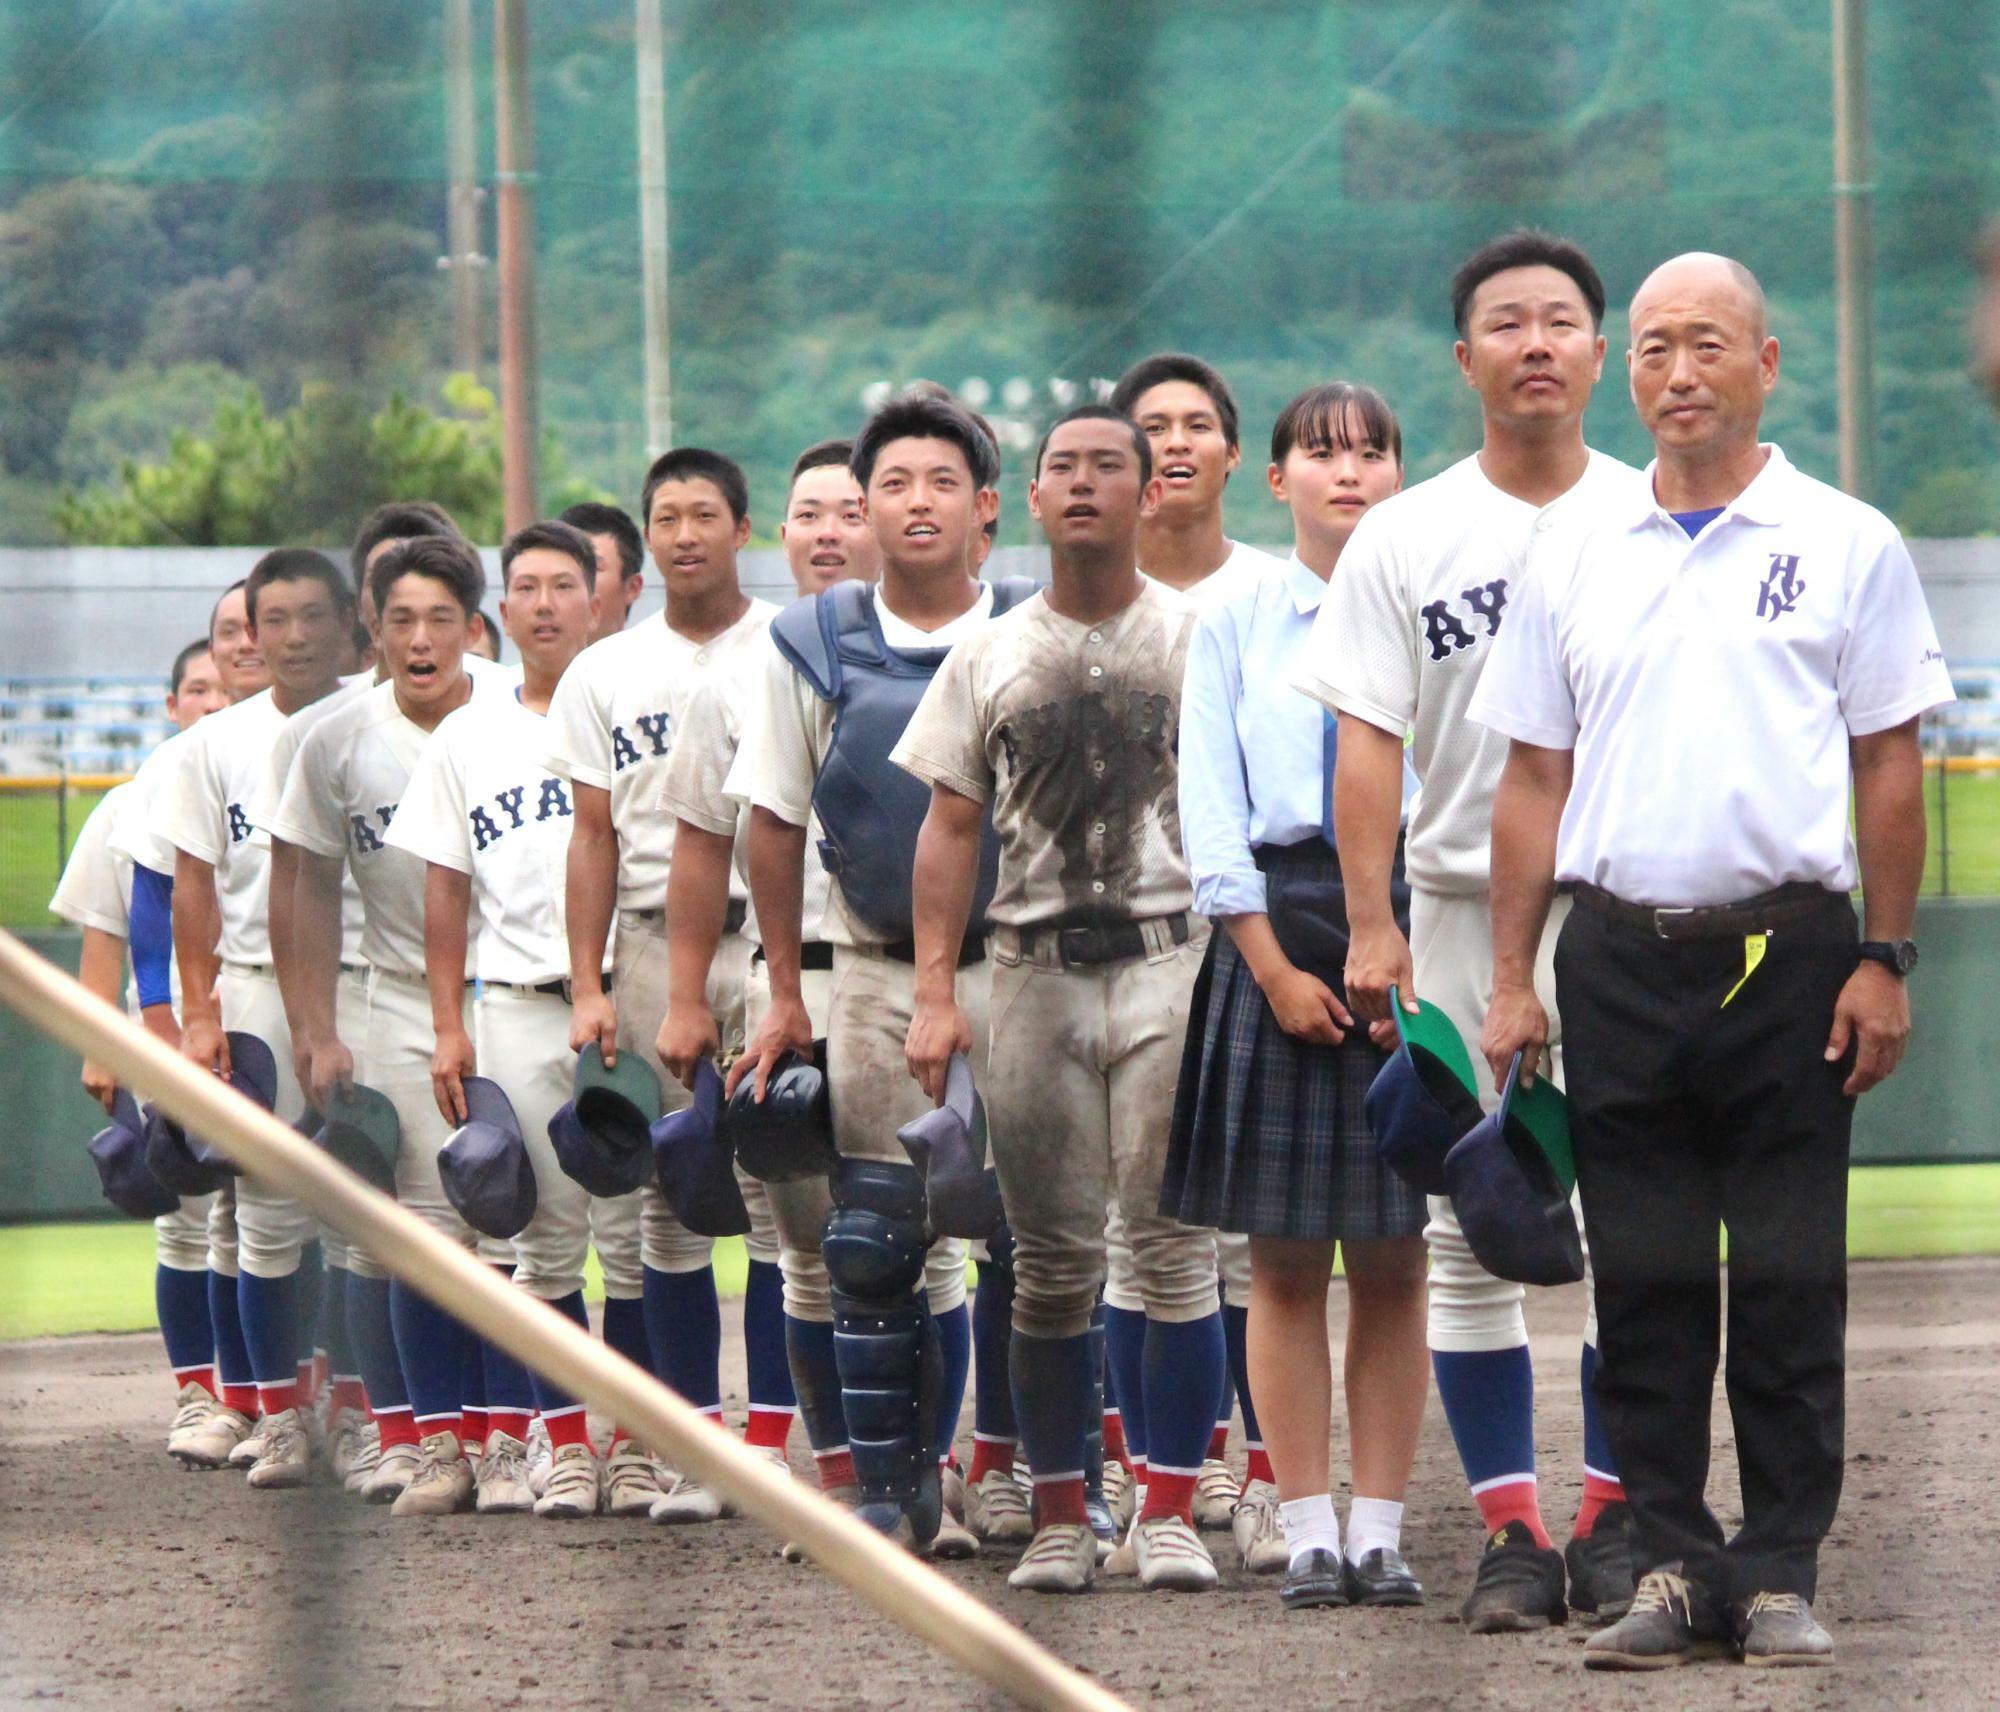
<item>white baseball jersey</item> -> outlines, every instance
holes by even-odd
[[[271,962],[268,922],[269,852],[253,843],[250,810],[268,752],[286,722],[269,689],[203,719],[186,734],[186,754],[176,771],[172,796],[166,805],[165,834],[173,847],[213,866],[221,923],[218,953],[224,962],[259,965]]]
[[[654,911],[664,907],[673,836],[674,820],[659,811],[661,784],[679,716],[697,681],[708,672],[746,671],[761,654],[776,605],[753,598],[740,620],[700,645],[677,633],[662,618],[645,621],[588,647],[565,672],[551,706],[544,743],[549,768],[560,778],[607,791],[619,849],[617,908]]]
[[[1406,862],[1412,884],[1447,895],[1480,893],[1489,888],[1491,803],[1507,754],[1507,740],[1465,716],[1526,559],[1531,533],[1542,510],[1574,511],[1629,503],[1644,485],[1640,471],[1593,451],[1583,477],[1548,508],[1538,508],[1495,487],[1474,456],[1373,507],[1359,522],[1336,567],[1311,637],[1298,687],[1317,702],[1401,737],[1413,733],[1412,761],[1421,786],[1410,811]]]
[[[174,732],[143,761],[120,798],[117,816],[109,831],[114,853],[125,860],[171,876],[175,866],[174,847],[166,834],[167,812],[175,793],[180,764],[189,751],[189,732]]]
[[[130,780],[107,791],[85,821],[70,849],[49,911],[75,927],[92,927],[122,939],[128,937],[133,860],[116,849],[111,836],[124,802],[134,790]]]
[[[1158,585],[1169,594],[1190,603],[1199,615],[1223,603],[1233,594],[1271,574],[1284,575],[1287,559],[1243,543],[1230,541],[1230,555],[1218,569],[1188,589],[1179,590],[1163,583]]]
[[[525,709],[516,695],[480,696],[442,720],[413,767],[384,843],[472,877],[471,973],[488,982],[531,986],[568,977],[565,900],[567,854],[574,813],[570,786],[542,764],[549,745],[546,719]]]

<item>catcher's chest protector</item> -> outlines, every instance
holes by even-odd
[[[930,788],[888,760],[949,649],[891,649],[882,636],[871,585],[849,581],[794,603],[773,623],[772,638],[785,657],[835,710],[831,743],[816,780],[812,800],[823,834],[819,848],[825,870],[838,879],[846,906],[865,927],[893,942],[912,939],[912,878],[918,835],[930,802]],[[998,847],[989,808],[983,822],[979,872],[969,931],[981,931],[997,878]],[[997,617],[1033,593],[1036,585],[1022,577],[994,583],[993,613]]]

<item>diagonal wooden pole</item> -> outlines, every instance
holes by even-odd
[[[1000,1616],[830,1501],[780,1472],[631,1362],[604,1347],[553,1308],[504,1282],[466,1250],[363,1182],[277,1119],[189,1062],[6,933],[0,932],[0,1002],[75,1053],[108,1067],[119,1081],[222,1149],[242,1168],[291,1196],[445,1311],[595,1408],[629,1426],[648,1444],[780,1535],[800,1542],[814,1562],[893,1621],[1024,1705],[1059,1712],[1125,1712],[1125,1702],[1067,1666]]]

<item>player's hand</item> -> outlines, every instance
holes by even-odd
[[[1877,963],[1863,960],[1843,986],[1836,1003],[1833,1024],[1824,1058],[1835,1063],[1853,1046],[1856,1061],[1842,1088],[1848,1097],[1859,1096],[1888,1078],[1896,1069],[1905,1051],[1912,1024],[1906,982]]]
[[[945,1095],[948,1063],[954,1053],[972,1051],[973,1037],[970,1025],[955,999],[932,1001],[918,999],[907,1034],[905,1051],[908,1068],[930,1099],[941,1103]]]
[[[713,1015],[706,1003],[684,1003],[670,1004],[656,1039],[656,1048],[667,1071],[686,1087],[693,1089],[698,1065],[704,1060],[714,1058],[720,1051],[720,1039]]]
[[[315,1110],[323,1112],[336,1086],[343,1093],[350,1092],[354,1078],[354,1063],[351,1051],[335,1036],[309,1048],[307,1074],[302,1083]]]
[[[117,1085],[112,1073],[102,1066],[87,1060],[82,1065],[81,1081],[85,1092],[110,1115],[113,1107]]]
[[[181,1049],[184,1056],[196,1064],[225,1078],[230,1074],[231,1066],[226,1035],[218,1019],[210,1013],[186,1018],[181,1031]]]
[[[1339,1046],[1356,1020],[1341,1001],[1325,983],[1307,971],[1289,964],[1259,984],[1280,1028],[1290,1037],[1327,1046]]]
[[[589,996],[578,994],[573,1001],[570,1048],[578,1052],[595,1041],[607,1068],[616,1063],[617,1014],[614,1001],[609,994],[600,991]]]
[[[432,1074],[434,1094],[441,1113],[449,1124],[455,1127],[467,1121],[468,1113],[462,1085],[463,1078],[476,1073],[476,1059],[471,1039],[461,1027],[438,1033],[433,1059]]]
[[[1378,1045],[1392,1045],[1395,1039],[1390,1009],[1389,989],[1396,987],[1408,1013],[1415,1014],[1417,1007],[1411,954],[1408,941],[1392,920],[1383,928],[1351,933],[1344,977],[1347,999],[1354,1016],[1373,1024],[1390,1024],[1388,1033],[1371,1028],[1371,1036]]]
[[[812,1022],[802,1000],[776,999],[727,1075],[724,1094],[732,1096],[747,1075],[755,1075],[753,1098],[760,1104],[765,1097],[770,1072],[788,1051],[810,1057],[813,1041]]]
[[[1519,1086],[1532,1087],[1540,1057],[1547,1044],[1549,1024],[1546,1011],[1532,986],[1497,986],[1488,1007],[1480,1039],[1480,1050],[1489,1063],[1496,1088],[1504,1085],[1515,1052],[1523,1054]]]

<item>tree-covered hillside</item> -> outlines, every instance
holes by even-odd
[[[1162,345],[1199,350],[1232,376],[1244,404],[1247,476],[1236,484],[1231,527],[1258,539],[1281,532],[1260,480],[1265,425],[1293,390],[1334,374],[1373,381],[1402,409],[1414,478],[1466,451],[1477,420],[1451,360],[1445,282],[1465,249],[1509,223],[1544,222],[1591,246],[1617,302],[1666,253],[1698,245],[1737,253],[1766,279],[1786,360],[1770,428],[1815,473],[1834,472],[1830,50],[1827,0],[1316,0],[1158,0],[1140,7],[1081,0],[668,0],[676,437],[729,449],[750,467],[761,526],[774,521],[784,467],[808,440],[852,428],[872,382],[980,377],[1024,435],[1060,380],[1081,386]],[[432,0],[0,0],[0,538],[52,539],[52,503],[240,410],[247,382],[272,420],[329,395],[359,424],[403,400],[450,415],[451,310],[446,274],[442,5]],[[1870,45],[1874,149],[1879,497],[1913,533],[2000,528],[2000,431],[1963,374],[1974,237],[2000,201],[2000,7],[1983,0],[1873,0]],[[643,466],[641,317],[630,0],[536,0],[530,7],[536,109],[543,417],[569,478],[630,496]],[[1589,428],[1607,450],[1644,455],[1621,383],[1622,317],[1611,317],[1612,354]],[[482,175],[493,170],[489,4],[477,0]],[[1008,468],[1007,539],[1026,538],[1018,453]],[[1034,396],[1010,409],[1003,387],[1018,376]]]

